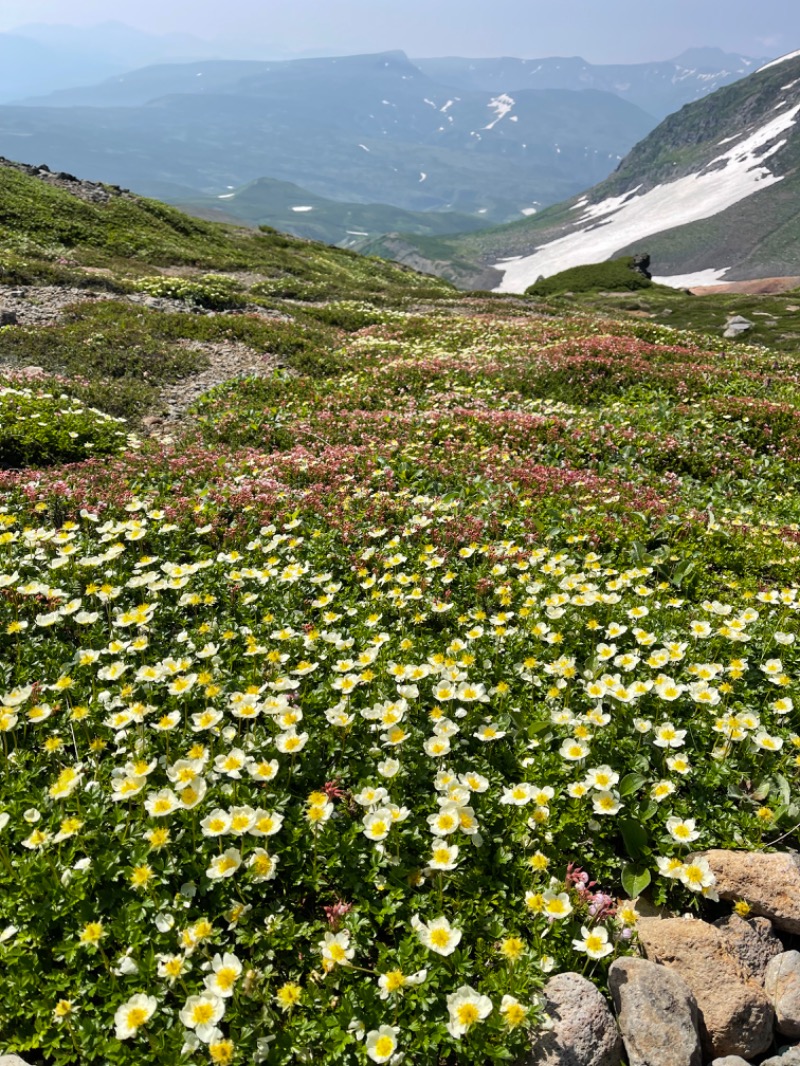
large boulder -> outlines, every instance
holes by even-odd
[[[737,956],[746,972],[763,986],[766,970],[770,960],[783,952],[783,944],[773,931],[772,923],[767,918],[759,917],[745,919],[734,913],[718,920],[714,924],[720,931],[732,953]]]
[[[700,853],[706,858],[716,879],[715,889],[721,898],[728,900],[746,900],[754,914],[769,918],[777,929],[800,935],[800,857],[795,853],[766,853],[716,849]]]
[[[544,987],[544,1008],[552,1023],[551,1030],[536,1035],[532,1043],[531,1052],[520,1061],[519,1066],[620,1066],[622,1058],[622,1043],[617,1025],[605,999],[594,985],[577,973],[565,973],[553,976]]]
[[[704,1053],[710,1058],[733,1055],[751,1059],[766,1051],[771,1046],[774,1015],[771,1005],[763,989],[744,970],[736,955],[731,952],[721,932],[712,925],[698,919],[671,918],[667,919],[641,919],[637,926],[639,937],[647,958],[676,971],[691,989],[699,1009],[701,1041]]]
[[[765,981],[765,991],[775,1010],[777,1031],[784,1036],[800,1039],[800,952],[792,950],[777,956],[771,960],[766,970]]]
[[[687,984],[677,972],[641,958],[623,958],[615,961],[609,970],[609,984],[629,1066],[702,1066],[697,1002]]]

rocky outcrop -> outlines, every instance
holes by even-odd
[[[683,978],[675,971],[640,958],[625,958],[614,961],[609,972],[609,984],[629,1066],[702,1066],[698,1009],[694,996]]]
[[[769,918],[776,929],[800,935],[800,862],[796,853],[768,853],[714,849],[702,853],[707,860],[716,880],[715,888],[721,898],[728,900],[744,900],[749,904],[754,914]]]
[[[766,918],[758,917],[745,919],[735,914],[731,914],[713,923],[724,938],[729,949],[739,960],[746,972],[763,986],[767,966],[773,958],[783,952],[783,945],[773,931],[772,923]]]
[[[765,978],[765,991],[771,1002],[775,1011],[777,1031],[782,1035],[792,1038],[800,1038],[800,952],[791,950],[773,958],[767,967]]]
[[[133,193],[118,186],[82,180],[69,173],[52,171],[46,164],[32,166],[12,161],[0,156],[0,167],[10,168],[60,188],[85,201],[97,204],[104,204],[117,197],[128,199],[134,199]]]
[[[577,973],[562,973],[550,979],[544,989],[544,1008],[552,1023],[550,1031],[537,1034],[532,1044],[531,1053],[520,1060],[518,1066],[620,1066],[622,1058],[622,1043],[616,1023],[607,1002],[594,985]]]
[[[770,1002],[759,984],[747,974],[736,955],[731,952],[721,932],[713,926],[697,919],[674,918],[641,920],[638,926],[639,936],[647,958],[677,972],[691,989],[699,1009],[701,1043],[708,1058],[738,1054],[747,1060],[764,1052],[771,1046],[774,1015]]]

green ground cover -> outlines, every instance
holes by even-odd
[[[175,447],[149,443],[115,458],[3,476],[1,737],[9,770],[3,784],[0,955],[14,978],[0,998],[9,1047],[40,1050],[49,1062],[244,1061],[385,1062],[398,1050],[419,1064],[513,1061],[541,1021],[537,993],[551,971],[581,969],[602,987],[612,958],[635,950],[636,901],[714,911],[714,881],[695,847],[767,847],[795,826],[798,548],[796,356],[750,347],[701,346],[698,338],[639,321],[442,313],[418,315],[345,305],[327,314],[352,328],[336,332],[337,373],[256,379],[220,387],[198,403],[196,424]]]

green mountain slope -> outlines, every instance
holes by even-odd
[[[300,240],[271,231],[260,232],[194,218],[164,204],[127,192],[0,160],[0,282],[19,275],[69,279],[74,275],[85,283],[84,268],[113,270],[117,276],[135,278],[152,272],[152,268],[184,267],[218,271],[252,271],[272,283],[272,291],[316,299],[318,295],[339,296],[370,293],[404,299],[445,293],[449,287],[439,279],[422,277],[380,260],[369,260],[346,250]]]
[[[455,212],[412,212],[384,203],[365,204],[341,202],[318,196],[293,183],[262,178],[231,192],[212,197],[190,196],[178,205],[193,214],[212,219],[231,219],[253,225],[268,225],[283,232],[344,247],[357,247],[367,239],[396,231],[422,235],[434,235],[475,231],[489,227],[483,216],[472,216]],[[167,199],[175,200],[175,191],[170,191]]]

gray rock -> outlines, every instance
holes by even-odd
[[[777,1054],[762,1061],[761,1066],[800,1066],[800,1046],[784,1046],[778,1049]]]
[[[763,986],[767,966],[771,959],[783,952],[783,945],[773,931],[772,923],[768,919],[761,917],[745,919],[735,914],[717,920],[714,924],[720,931],[730,951],[737,956],[746,972]]]
[[[688,986],[677,972],[640,958],[624,958],[614,961],[609,972],[609,984],[629,1066],[701,1066],[702,1061],[699,1032],[697,1003]]]
[[[773,958],[767,967],[765,978],[765,990],[775,1009],[777,1030],[781,1035],[796,1038],[800,1037],[800,952],[793,950],[783,953]]]
[[[726,338],[734,338],[752,328],[754,323],[742,316],[736,315],[728,318],[723,336]]]
[[[0,327],[19,325],[18,317],[16,311],[6,310],[0,310]]]
[[[655,919],[646,917],[637,924],[640,942],[648,959],[670,967],[679,973],[691,990],[699,1007],[701,1043],[708,1058],[736,1055],[749,1059],[766,1052],[772,1044],[774,1013],[769,999],[759,984],[748,976],[738,959],[729,949],[720,931],[714,926],[698,919],[684,918]]]
[[[754,914],[769,918],[777,930],[800,934],[800,863],[797,853],[768,853],[713,849],[702,853],[716,878],[715,888],[721,898],[728,900],[744,900],[749,903]]]
[[[620,1066],[622,1058],[622,1042],[614,1018],[606,1001],[596,987],[577,973],[562,973],[550,979],[544,989],[544,1008],[552,1023],[552,1030],[537,1035],[532,1042],[530,1054],[521,1059],[518,1066]]]
[[[737,1055],[732,1055],[714,1059],[710,1065],[711,1066],[751,1066],[748,1062]]]
[[[27,1062],[15,1054],[10,1054],[6,1055],[0,1055],[0,1066],[30,1066]]]

